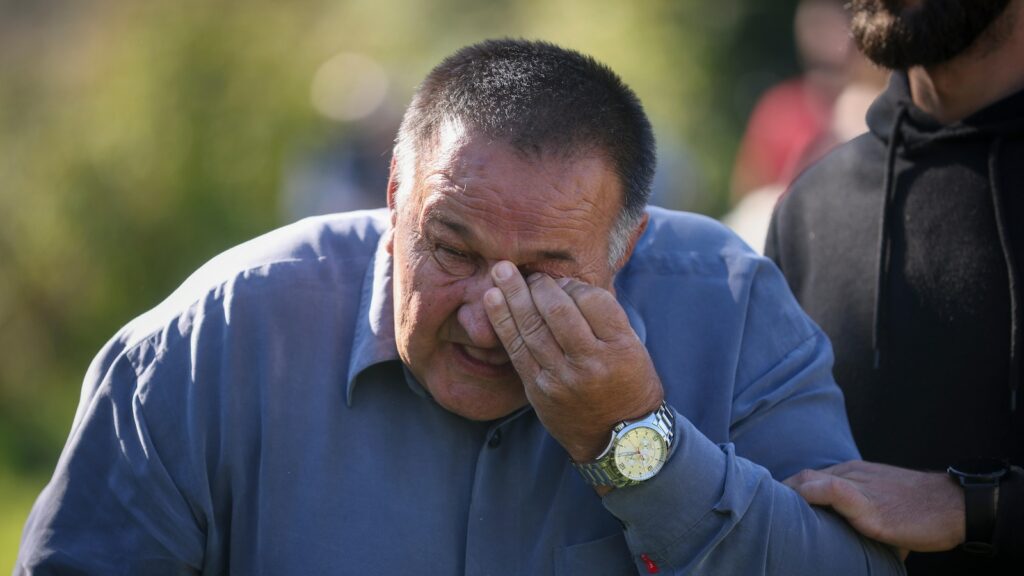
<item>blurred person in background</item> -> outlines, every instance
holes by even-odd
[[[762,251],[772,211],[778,199],[795,176],[837,144],[843,142],[867,130],[863,118],[868,104],[884,85],[884,73],[872,66],[854,49],[850,38],[849,19],[840,0],[801,0],[796,9],[793,24],[794,38],[803,73],[768,90],[755,105],[740,145],[733,170],[731,188],[733,209],[721,219],[756,250]]]
[[[1024,574],[1024,408],[1020,397],[1024,284],[1020,279],[1024,240],[1024,39],[1024,0],[853,0],[853,36],[869,59],[894,71],[887,89],[873,104],[867,116],[870,132],[837,149],[798,178],[776,209],[766,251],[778,263],[801,304],[832,339],[836,354],[835,377],[844,391],[854,435],[865,458],[878,463],[853,462],[796,476],[788,482],[813,503],[832,506],[868,535],[913,552],[906,561],[911,574]]]
[[[302,149],[289,164],[284,180],[281,201],[282,214],[287,222],[310,216],[384,207],[386,203],[386,185],[389,174],[389,157],[400,118],[401,109],[393,105],[390,97],[392,80],[380,63],[364,54],[346,51],[334,55],[321,65],[314,76],[310,90],[310,99],[314,108],[336,128],[329,139],[312,150]]]
[[[589,58],[545,43],[505,40],[466,47],[434,68],[417,91],[402,123],[387,186],[388,208],[308,219],[232,249],[204,266],[162,304],[124,327],[90,365],[68,443],[26,525],[16,573],[141,574],[474,573],[899,574],[903,567],[891,549],[860,535],[832,511],[813,507],[775,479],[857,457],[830,369],[829,342],[797,306],[777,269],[709,218],[645,207],[656,162],[651,127],[634,93],[610,70]]]
[[[385,189],[388,176],[388,158],[393,141],[394,123],[388,124],[390,136],[384,136],[383,126],[372,121],[349,124],[344,131],[312,151],[304,151],[290,164],[284,180],[280,211],[287,222],[305,217],[333,213],[378,208],[386,205]]]

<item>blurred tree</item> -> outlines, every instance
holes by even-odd
[[[7,460],[20,467],[49,468],[66,432],[79,381],[90,357],[117,326],[155,303],[204,259],[237,242],[277,225],[276,198],[284,149],[302,135],[317,132],[319,123],[307,104],[309,64],[289,49],[301,39],[300,14],[272,2],[216,3],[187,2],[107,3],[94,11],[50,16],[42,38],[28,38],[34,58],[5,67],[0,92],[0,155],[11,160],[0,175],[0,420],[0,446]]]
[[[687,207],[714,214],[725,209],[728,172],[739,133],[758,91],[796,69],[789,26],[794,2],[651,0],[631,4],[609,0],[434,0],[425,3],[396,0],[301,1],[109,0],[92,2],[0,0],[0,467],[31,474],[48,473],[65,438],[88,360],[120,325],[156,303],[202,261],[229,246],[281,224],[278,196],[289,156],[317,147],[348,127],[318,116],[309,102],[310,83],[319,65],[339,52],[361,52],[377,60],[393,75],[391,101],[405,102],[415,83],[441,58],[465,44],[496,35],[543,38],[589,53],[618,71],[639,94],[658,129],[691,150],[703,180]],[[673,162],[671,147],[661,162]]]

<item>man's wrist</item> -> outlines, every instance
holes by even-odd
[[[962,545],[963,549],[971,553],[983,555],[991,555],[995,553],[994,538],[998,505],[1000,482],[1006,477],[1009,467],[1005,461],[990,459],[973,459],[952,464],[947,471],[950,476],[959,483],[963,491],[964,505],[964,537]]]
[[[596,486],[624,487],[638,485],[652,478],[659,473],[671,454],[675,432],[675,412],[666,403],[661,402],[657,409],[638,419],[618,422],[611,431],[609,440],[604,450],[594,459],[582,462],[573,460],[574,466],[588,484]]]
[[[615,428],[620,422],[637,420],[643,418],[659,409],[663,401],[660,393],[656,398],[648,400],[638,408],[630,409],[612,418],[603,418],[604,422],[595,427],[587,428],[585,432],[582,428],[575,432],[572,439],[559,440],[573,462],[578,463],[590,462],[596,459],[607,450],[614,435]]]

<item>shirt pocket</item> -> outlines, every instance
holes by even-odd
[[[637,575],[637,570],[623,534],[619,532],[601,539],[565,547],[556,551],[555,558],[555,574],[559,576],[573,576],[577,575],[598,576],[610,576]]]

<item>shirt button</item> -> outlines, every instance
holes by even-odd
[[[497,428],[491,436],[487,443],[490,448],[496,448],[500,445],[502,441],[502,437],[501,430]]]

